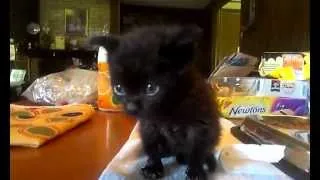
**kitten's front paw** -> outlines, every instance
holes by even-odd
[[[164,175],[164,171],[163,166],[155,165],[147,165],[141,169],[141,172],[145,179],[151,180],[152,179],[158,179],[163,177]]]
[[[187,178],[186,176],[186,180],[207,180],[207,176],[206,172],[202,169],[190,169],[188,168],[186,172]]]

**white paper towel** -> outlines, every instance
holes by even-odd
[[[280,161],[285,155],[285,146],[279,145],[269,145],[243,144],[232,144],[234,145],[230,145],[223,148],[221,154],[220,153],[220,158],[233,160],[246,160],[261,161],[271,163],[276,163]]]
[[[285,180],[292,179],[271,164],[267,162],[252,160],[245,154],[236,160],[233,158],[237,158],[230,155],[231,158],[223,156],[221,152],[227,152],[231,150],[233,151],[240,147],[242,151],[247,145],[241,145],[239,146],[240,142],[230,134],[230,128],[234,125],[229,121],[221,118],[222,132],[222,137],[219,145],[216,149],[216,158],[222,160],[222,162],[219,161],[217,169],[214,174],[209,174],[208,179],[223,180],[239,180],[244,179],[248,180],[253,179],[264,180],[262,179],[271,180]],[[138,125],[136,125],[131,134],[128,140],[118,153],[103,171],[98,180],[138,180],[143,179],[140,173],[140,168],[144,166],[147,158],[142,152],[141,140],[138,133]],[[177,180],[184,179],[185,175],[186,166],[178,165],[173,157],[161,159],[165,169],[165,175],[164,180]],[[254,149],[260,149],[249,145],[252,151]],[[235,146],[229,146],[233,144],[238,144]]]

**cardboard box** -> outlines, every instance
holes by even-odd
[[[300,98],[305,99],[308,97],[309,91],[309,82],[307,81],[290,81],[271,79],[260,79],[260,87],[258,91],[257,96],[274,96],[279,97]]]
[[[208,79],[212,87],[217,93],[217,97],[241,96],[268,96],[281,97],[298,98],[307,99],[310,91],[309,85],[309,81],[292,81],[272,79],[259,78],[249,77],[225,77],[219,78],[215,77],[217,78]]]
[[[310,73],[308,69],[310,68],[310,53],[308,52],[264,52],[261,58],[261,61],[259,67],[259,72],[260,76],[265,77],[267,76],[277,78],[291,80],[305,80],[309,79],[310,75]]]
[[[267,115],[271,114],[280,115],[307,116],[309,112],[308,103],[308,99],[286,98],[282,97],[260,96],[233,96],[229,97],[216,97],[222,114],[226,118],[243,118],[249,115]]]

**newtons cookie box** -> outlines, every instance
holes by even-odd
[[[232,96],[228,97],[216,97],[222,114],[226,118],[243,118],[249,115],[272,115],[270,114],[279,115],[305,116],[307,116],[309,111],[308,104],[308,100],[306,99],[289,98],[283,97],[261,96]]]

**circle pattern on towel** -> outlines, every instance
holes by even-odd
[[[81,116],[83,113],[81,112],[72,112],[68,113],[62,114],[62,116],[69,117]]]
[[[115,96],[112,96],[112,103],[116,105],[120,104],[120,103],[119,99]]]
[[[25,111],[16,111],[18,112],[14,112],[13,111],[12,116],[14,116],[18,119],[16,120],[28,120],[34,118],[34,115],[32,113]]]
[[[53,129],[48,127],[42,126],[33,126],[35,127],[30,127],[26,129],[26,131],[34,135],[38,135],[48,137],[52,137],[56,135],[56,131]]]

